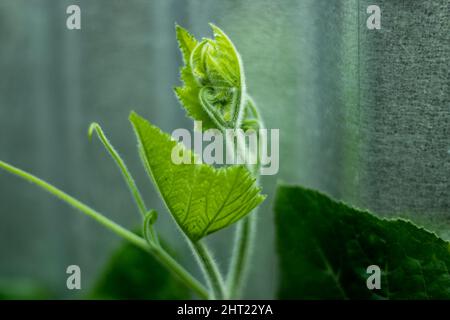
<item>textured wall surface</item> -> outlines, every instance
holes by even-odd
[[[250,298],[269,298],[275,295],[277,265],[274,244],[272,203],[277,181],[300,184],[321,190],[360,207],[372,209],[386,215],[399,214],[411,217],[445,234],[450,221],[450,110],[448,61],[449,53],[449,2],[445,0],[420,1],[312,0],[211,1],[191,0],[126,1],[116,0],[76,1],[82,8],[82,31],[70,31],[65,28],[65,8],[75,1],[52,1],[0,0],[0,158],[40,176],[128,227],[139,224],[139,216],[118,172],[98,141],[87,142],[87,129],[90,122],[98,121],[127,162],[144,194],[148,206],[160,211],[158,229],[181,254],[184,261],[194,273],[199,273],[185,244],[159,200],[140,163],[132,130],[126,118],[132,108],[166,131],[192,126],[172,93],[172,87],[178,84],[178,70],[181,60],[175,39],[174,23],[178,22],[199,37],[211,35],[207,23],[214,22],[228,33],[243,57],[249,90],[262,109],[268,128],[280,128],[280,175],[263,179],[264,190],[269,196],[259,213],[259,225],[255,261],[246,295]],[[37,279],[62,296],[73,297],[65,288],[67,264],[78,264],[82,268],[85,287],[89,287],[110,252],[120,241],[110,232],[34,187],[0,171],[0,279],[25,278]],[[223,268],[229,255],[233,229],[208,237]],[[382,8],[382,30],[366,29],[366,7],[370,2]]]
[[[361,145],[362,167],[362,202],[375,211],[391,214],[403,214],[430,222],[443,232],[450,226],[450,92],[449,84],[450,26],[450,2],[445,0],[425,1],[378,1],[382,11],[382,29],[375,32],[365,30],[361,27],[360,62],[361,89],[360,93],[361,131],[363,138]],[[361,7],[365,7],[371,1],[361,1]]]

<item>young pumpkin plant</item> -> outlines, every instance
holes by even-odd
[[[124,161],[108,140],[99,124],[93,122],[89,129],[89,137],[96,133],[98,137],[119,168],[135,201],[142,218],[142,237],[119,225],[97,211],[52,185],[27,172],[1,161],[0,167],[42,188],[95,220],[128,241],[151,254],[197,294],[200,298],[219,299],[237,298],[240,294],[251,252],[254,235],[256,209],[265,198],[258,184],[259,161],[254,165],[235,165],[218,168],[198,162],[197,155],[133,111],[129,118],[137,138],[139,151],[144,167],[160,195],[167,209],[191,247],[206,280],[206,287],[194,277],[162,247],[155,226],[157,215],[156,211],[148,209],[135,182]],[[175,93],[191,118],[202,123],[202,130],[217,129],[225,135],[225,129],[256,129],[264,126],[255,103],[247,93],[242,61],[233,44],[224,32],[215,25],[211,25],[215,39],[197,40],[180,26],[176,26],[177,37],[184,62],[181,72],[182,87],[175,88]],[[238,222],[231,261],[227,275],[220,271],[210,251],[203,241],[205,237]],[[172,151],[175,147],[182,152],[184,158],[191,159],[189,163],[175,164],[172,160]]]

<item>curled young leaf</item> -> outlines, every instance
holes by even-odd
[[[203,129],[218,128],[237,128],[241,125],[246,100],[245,83],[243,68],[241,59],[233,44],[223,31],[216,26],[211,24],[215,39],[204,39],[199,42],[183,28],[177,25],[177,37],[185,64],[181,70],[181,76],[184,86],[175,89],[176,94],[190,116],[194,119],[203,122]]]
[[[172,151],[177,144],[171,137],[133,112],[130,117],[138,140],[141,156],[147,171],[155,184],[169,211],[183,232],[194,242],[205,236],[228,226],[242,218],[249,213],[264,200],[265,196],[260,194],[261,188],[257,186],[255,179],[245,166],[222,167],[218,169],[206,164],[196,164],[196,155],[181,145],[176,146],[191,160],[190,164],[174,164],[171,159]]]

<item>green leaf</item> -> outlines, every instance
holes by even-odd
[[[211,24],[215,39],[203,39],[194,49],[191,53],[190,62],[191,69],[199,84],[205,86],[226,87],[237,88],[241,87],[241,74],[240,59],[236,50],[231,41],[223,31],[216,26]]]
[[[239,55],[231,41],[221,29],[211,24],[215,39],[204,39],[199,42],[184,29],[179,26],[176,27],[178,41],[185,65],[181,68],[181,76],[184,86],[175,88],[176,95],[185,108],[189,116],[195,120],[202,121],[203,130],[214,128],[234,128],[241,121],[243,105],[242,101],[245,97],[245,87],[242,62]]]
[[[178,42],[181,53],[182,52],[183,56],[183,60],[185,64],[189,67],[189,62],[191,54],[191,53],[197,45],[198,43],[194,36],[193,36],[185,29],[178,25],[176,25],[176,35]]]
[[[125,242],[113,254],[101,274],[89,296],[92,299],[109,299],[113,300],[126,299],[151,299],[155,300],[176,299],[189,299],[190,295],[189,290],[150,254],[132,244]]]
[[[44,285],[33,280],[27,279],[0,279],[0,300],[36,300],[55,299],[55,295],[48,290]]]
[[[226,227],[237,221],[246,215],[264,200],[265,196],[260,194],[260,190],[250,172],[243,166],[222,167],[218,169],[205,164],[196,164],[196,157],[191,151],[186,149],[175,141],[171,137],[133,112],[130,117],[137,137],[142,158],[145,166],[161,195],[170,212],[177,223],[184,232],[192,241],[196,241],[209,234]],[[192,164],[174,164],[171,157],[172,151],[176,145],[190,160]]]
[[[276,213],[277,243],[280,260],[280,276],[279,298],[285,299],[450,299],[450,244],[424,229],[416,226],[409,221],[380,219],[370,213],[351,208],[340,202],[336,202],[323,194],[298,187],[281,186],[277,193],[275,209]],[[381,267],[381,289],[368,290],[366,283],[368,277],[367,268],[370,264]]]
[[[203,108],[200,102],[199,97],[200,87],[193,75],[190,65],[190,58],[192,52],[199,42],[185,29],[178,25],[176,27],[176,34],[180,50],[183,56],[183,60],[185,64],[181,69],[180,76],[185,86],[175,88],[175,93],[188,114],[192,118],[203,122],[202,125],[205,130],[212,128],[216,128],[216,126],[208,114]]]

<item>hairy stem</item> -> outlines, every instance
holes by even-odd
[[[96,132],[98,137],[110,155],[116,163],[120,170],[136,203],[137,206],[143,218],[145,218],[148,212],[144,201],[134,180],[125,163],[118,153],[109,141],[103,131],[99,124],[94,122],[90,125],[88,133],[90,139],[91,139],[94,131]],[[159,241],[155,231],[152,225],[149,225],[149,230],[151,237],[152,241],[159,245]]]
[[[248,269],[249,262],[251,259],[255,235],[256,223],[256,208],[243,221],[240,221],[237,227],[235,235],[235,241],[228,275],[227,276],[227,287],[228,297],[232,299],[240,299],[241,291],[245,282]]]
[[[195,242],[191,242],[192,246],[205,277],[209,285],[211,290],[211,294],[210,299],[225,299],[227,296],[223,279],[218,267],[210,253],[207,247],[200,241]]]
[[[48,183],[40,179],[35,176],[8,164],[0,160],[0,167],[9,172],[30,182],[35,184],[88,216],[92,218],[124,239],[129,241],[138,247],[150,253],[190,288],[201,298],[208,298],[208,293],[206,289],[165,251],[160,246],[148,244],[144,239],[129,231],[83,203]]]
[[[257,220],[256,219],[257,207],[245,218],[241,221],[239,221],[236,229],[234,245],[229,270],[227,276],[227,286],[228,298],[235,299],[239,298],[245,282],[249,263],[252,257],[253,247],[256,235]],[[251,110],[258,121],[261,129],[264,129],[264,123],[260,115],[259,109],[251,97],[247,95],[246,99],[249,103]],[[257,178],[259,181],[260,156],[258,154],[257,161],[257,165],[253,166],[249,165],[247,167]],[[244,152],[243,150],[239,150],[239,152]]]

